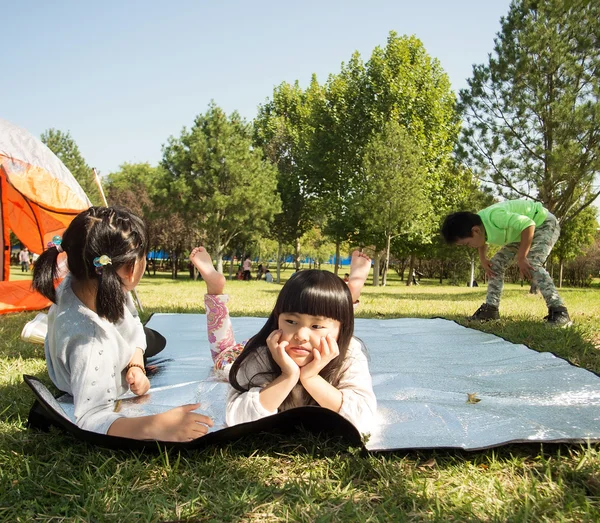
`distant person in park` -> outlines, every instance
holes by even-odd
[[[165,441],[188,441],[206,434],[212,422],[208,417],[193,412],[200,404],[184,405],[159,414],[129,418],[115,411],[115,400],[129,390],[140,397],[150,389],[145,366],[145,358],[157,354],[165,347],[166,341],[159,333],[143,326],[129,294],[136,286],[145,272],[148,238],[146,226],[140,218],[125,209],[109,207],[92,207],[75,217],[61,238],[57,236],[39,258],[34,268],[33,287],[54,303],[48,314],[48,331],[45,341],[45,353],[49,376],[58,389],[72,395],[76,422],[80,428],[99,433],[137,439],[155,439]],[[69,271],[56,291],[54,287],[58,256],[62,251],[67,255]]]
[[[273,277],[269,269],[267,269],[266,268],[264,277],[266,282],[271,283],[273,283]]]
[[[376,409],[376,402],[366,356],[363,351],[363,344],[353,336],[354,318],[353,304],[357,303],[371,266],[370,259],[357,251],[353,253],[348,284],[331,272],[312,269],[300,272],[286,282],[279,295],[274,309],[263,328],[243,346],[235,343],[227,306],[228,296],[224,294],[225,277],[215,270],[211,258],[202,246],[192,250],[191,259],[200,272],[207,286],[205,298],[208,335],[216,372],[228,373],[231,386],[226,407],[226,422],[230,425],[256,420],[297,406],[316,405],[338,412],[354,424],[362,432],[368,432]]]
[[[572,323],[564,303],[557,291],[552,279],[543,266],[560,234],[560,227],[556,218],[541,203],[527,200],[510,200],[494,204],[476,213],[468,212],[456,212],[446,217],[441,232],[446,242],[450,244],[465,245],[478,250],[480,262],[489,279],[486,300],[470,319],[484,321],[499,318],[499,307],[503,286],[504,272],[516,255],[518,266],[523,277],[531,280],[540,289],[548,308],[548,314],[545,318],[549,325],[568,326]],[[502,245],[501,249],[489,260],[487,256],[487,244]]]
[[[30,261],[30,254],[26,246],[19,253],[19,260],[21,267],[21,271],[23,272],[27,272],[29,271]]]
[[[349,275],[350,274],[346,273],[344,275],[343,281],[346,283],[350,282],[349,281]]]
[[[251,272],[252,262],[249,256],[247,257],[246,257],[243,263],[243,269],[244,277],[243,279],[247,281],[251,280]]]
[[[257,273],[256,280],[261,280],[264,273],[264,271],[263,264],[259,264],[257,268]]]

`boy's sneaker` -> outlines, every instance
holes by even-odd
[[[496,320],[500,318],[499,314],[499,310],[497,306],[491,305],[484,302],[477,310],[469,319],[475,321],[483,321]]]
[[[548,315],[544,318],[550,326],[567,327],[573,324],[570,318],[566,307],[560,306],[558,307],[549,307],[548,311]]]

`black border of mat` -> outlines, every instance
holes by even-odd
[[[574,438],[546,440],[520,439],[510,440],[495,444],[476,448],[466,448],[458,446],[428,447],[404,447],[370,450],[365,447],[360,434],[354,425],[336,412],[317,406],[305,406],[292,409],[251,422],[243,423],[211,432],[188,443],[167,442],[154,440],[139,440],[102,434],[82,429],[59,413],[38,394],[36,387],[41,387],[48,390],[40,380],[32,376],[23,375],[23,379],[37,398],[30,411],[26,425],[30,428],[47,431],[53,426],[70,434],[79,440],[104,448],[120,450],[139,450],[156,452],[162,449],[187,450],[199,450],[214,445],[226,444],[248,436],[264,432],[290,433],[300,426],[309,432],[341,437],[351,446],[370,453],[383,453],[425,451],[460,451],[470,453],[516,444],[564,444],[579,445],[600,442],[600,437],[592,438]],[[581,368],[600,378],[600,374],[576,365],[566,358],[561,357],[550,351],[542,351],[547,352],[577,368]],[[452,322],[467,329],[472,328],[461,324],[457,321],[438,316],[429,319],[441,319]],[[515,343],[498,334],[472,329],[498,337],[510,343]],[[520,344],[535,352],[542,353],[524,344]],[[146,323],[153,317],[152,313]]]
[[[301,426],[309,432],[341,437],[351,446],[365,450],[359,433],[352,423],[333,411],[316,406],[305,406],[292,409],[251,422],[243,423],[211,432],[187,443],[181,443],[152,440],[139,440],[98,433],[82,429],[59,413],[38,393],[38,387],[48,390],[40,380],[32,376],[23,375],[23,379],[37,398],[30,411],[27,423],[28,427],[44,431],[48,431],[52,425],[85,442],[109,449],[156,451],[161,448],[181,450],[202,449],[209,446],[229,443],[250,435],[266,432],[289,433]]]

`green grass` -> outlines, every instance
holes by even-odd
[[[21,380],[22,373],[35,375],[50,385],[45,369],[43,347],[22,342],[19,337],[22,326],[35,312],[0,316],[0,520],[151,521],[179,520],[188,521],[465,521],[600,521],[600,446],[519,445],[472,453],[431,451],[364,455],[334,439],[302,433],[291,437],[263,434],[228,445],[199,452],[143,454],[99,449],[54,431],[48,434],[27,430],[24,425],[33,397]],[[600,294],[597,289],[561,289],[576,324],[572,329],[550,330],[539,321],[546,313],[541,296],[529,296],[526,288],[507,284],[501,309],[502,320],[477,327],[534,349],[553,352],[600,374]],[[464,316],[473,312],[484,300],[485,288],[439,286],[432,282],[408,288],[394,278],[386,288],[365,287],[357,313],[358,317],[446,317],[464,323]],[[138,289],[147,316],[153,312],[203,312],[204,283],[187,280],[182,273],[180,281],[171,281],[167,274],[143,279]],[[228,281],[232,315],[265,316],[270,312],[280,286],[273,283]]]

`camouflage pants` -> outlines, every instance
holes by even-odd
[[[543,266],[552,249],[560,235],[560,227],[555,216],[549,213],[546,219],[540,226],[536,227],[530,250],[527,258],[532,267],[532,281],[539,289],[545,300],[548,307],[564,306],[564,302],[559,295],[551,277]],[[520,241],[503,246],[491,259],[491,267],[496,276],[489,278],[486,302],[491,305],[498,306],[503,288],[505,270],[514,259],[520,246]]]

